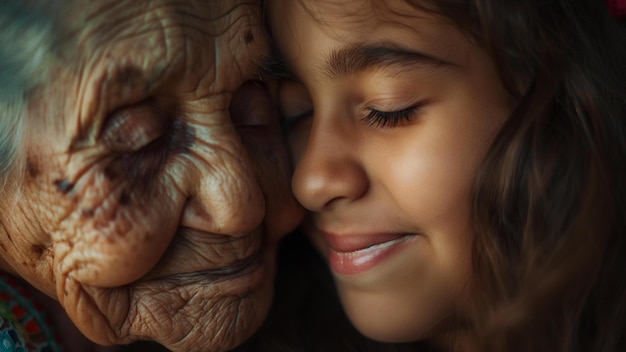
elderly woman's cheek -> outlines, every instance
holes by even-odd
[[[74,157],[76,161],[70,168],[69,172],[76,181],[69,189],[67,180],[57,180],[57,188],[60,195],[71,199],[71,210],[61,223],[58,241],[63,260],[60,272],[68,274],[74,279],[87,284],[103,287],[112,287],[127,284],[143,276],[155,265],[167,248],[176,231],[183,201],[176,184],[183,175],[171,175],[179,163],[177,157],[187,152],[195,137],[195,131],[181,118],[173,118],[153,100],[146,101],[120,109],[108,115],[99,144],[95,148],[97,156],[90,156],[88,151]]]
[[[176,207],[177,196],[166,191],[174,186],[168,184],[167,178],[148,180],[126,179],[129,166],[112,163],[104,166],[98,164],[78,177],[75,184],[63,179],[54,181],[58,196],[71,204],[66,213],[61,215],[58,229],[53,235],[55,246],[55,252],[59,266],[57,274],[91,285],[103,287],[113,287],[127,284],[145,275],[156,263],[166,249],[176,230],[177,223],[170,219],[177,219]]]

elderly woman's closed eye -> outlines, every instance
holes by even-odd
[[[144,339],[155,340],[175,351],[222,351],[240,343],[261,324],[271,302],[275,251],[278,240],[296,225],[302,213],[290,194],[288,165],[267,85],[245,81],[256,79],[268,45],[256,1],[86,1],[38,2],[7,1],[0,4],[0,180],[0,269],[20,278],[60,302],[73,322],[90,339],[102,345],[121,344]]]

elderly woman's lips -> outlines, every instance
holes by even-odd
[[[263,250],[263,233],[261,228],[243,236],[232,236],[213,234],[186,228],[181,228],[157,265],[142,280],[148,280],[189,274],[194,275],[201,273],[205,275],[219,277],[230,276],[257,262],[262,255]]]
[[[209,269],[200,271],[184,273],[173,274],[161,277],[157,277],[152,279],[165,280],[173,280],[189,282],[202,281],[218,281],[226,279],[232,279],[241,276],[247,275],[257,270],[263,263],[263,255],[260,250],[251,256],[237,261],[224,267],[216,269]]]

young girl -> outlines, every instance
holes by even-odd
[[[290,126],[289,133],[296,168],[292,183],[295,196],[312,213],[306,231],[329,265],[343,306],[355,328],[372,339],[391,342],[426,340],[445,350],[508,351],[626,351],[626,61],[624,35],[600,0],[508,0],[348,0],[270,0],[265,6],[277,49],[292,80],[281,85],[281,108]]]

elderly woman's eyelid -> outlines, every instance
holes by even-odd
[[[167,113],[154,98],[150,98],[141,102],[122,107],[115,110],[108,114],[104,123],[101,133],[101,139],[108,147],[114,150],[118,149],[129,151],[141,148],[165,134],[171,122]]]

